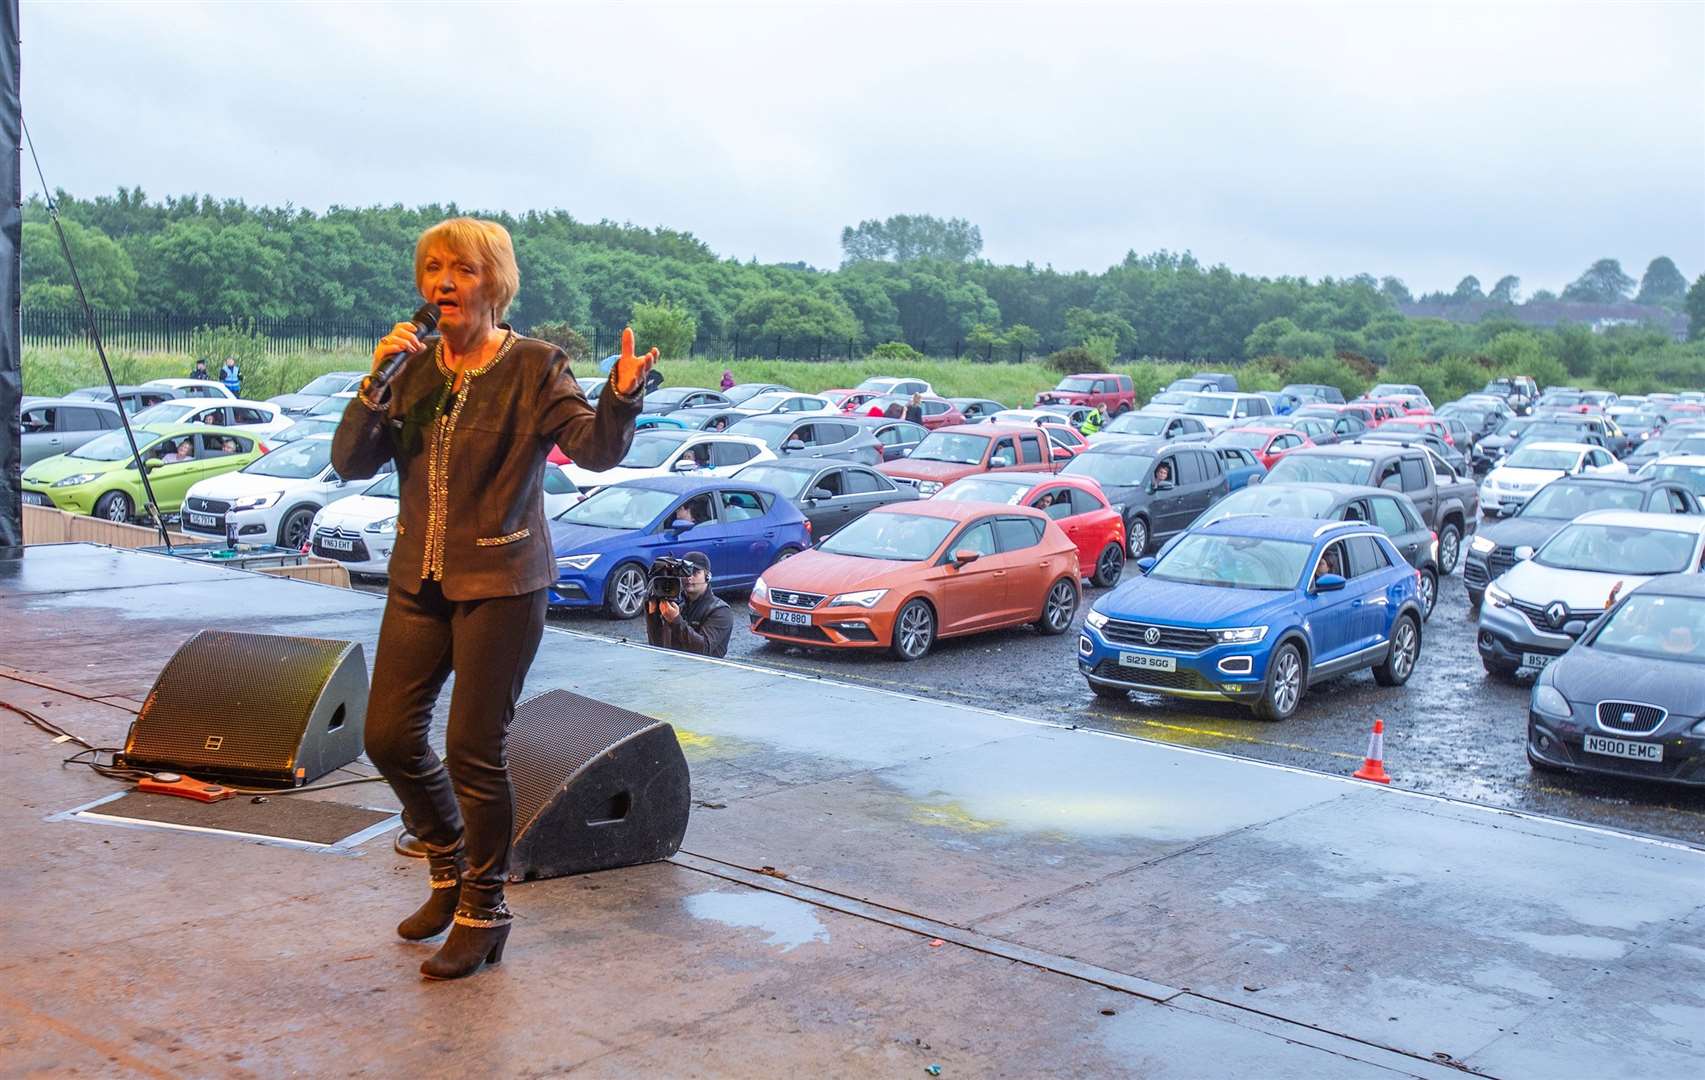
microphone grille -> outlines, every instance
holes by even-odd
[[[422,305],[413,315],[412,321],[426,333],[434,331],[439,321],[441,312],[436,304],[428,302]]]

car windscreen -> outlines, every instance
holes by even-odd
[[[1127,412],[1117,417],[1101,428],[1102,433],[1138,435],[1159,435],[1163,433],[1167,424],[1172,423],[1171,418],[1163,415],[1137,412]]]
[[[814,474],[809,470],[764,465],[760,464],[747,467],[740,470],[738,474],[741,481],[763,485],[775,489],[790,499],[797,497],[803,490],[805,484]]]
[[[132,426],[144,426],[152,424],[164,425],[177,423],[190,414],[198,410],[202,406],[178,404],[171,402],[162,402],[139,411],[131,417]]]
[[[1391,384],[1378,384],[1365,395],[1369,398],[1400,397],[1421,396],[1419,388],[1411,385]]]
[[[620,485],[611,485],[600,490],[558,516],[556,520],[566,523],[625,530],[638,529],[647,526],[676,500],[676,492]]]
[[[699,391],[683,388],[663,388],[645,395],[644,402],[646,407],[651,408],[678,404],[691,394]]]
[[[1077,393],[1090,393],[1093,387],[1095,380],[1088,378],[1069,377],[1061,380],[1055,388],[1055,391]]]
[[[1705,664],[1705,598],[1635,594],[1610,614],[1588,646],[1619,653]]]
[[[1332,493],[1321,489],[1264,483],[1260,485],[1242,488],[1221,499],[1193,523],[1192,527],[1199,528],[1218,520],[1237,515],[1256,515],[1278,517],[1320,518],[1326,514],[1336,500]]]
[[[1532,560],[1539,565],[1560,569],[1649,576],[1681,572],[1690,568],[1692,553],[1697,540],[1697,533],[1651,528],[1577,522],[1566,527],[1539,549]]]
[[[316,378],[302,388],[298,393],[306,395],[330,395],[343,391],[349,379],[348,375],[328,374]]]
[[[1598,483],[1573,483],[1564,481],[1548,484],[1530,499],[1519,513],[1519,517],[1565,520],[1571,520],[1587,512],[1598,510],[1639,510],[1645,494],[1641,489],[1614,484]]]
[[[1279,459],[1263,483],[1302,482],[1316,482],[1358,484],[1367,484],[1373,463],[1372,459],[1326,455],[1292,454]]]
[[[308,415],[318,416],[342,414],[347,408],[351,399],[333,395],[325,398],[311,406],[308,411]]]
[[[743,403],[742,407],[756,411],[773,410],[795,395],[791,392],[781,391],[772,391],[752,396]]]
[[[737,385],[724,392],[724,396],[737,405],[741,405],[754,396],[760,393],[765,392],[767,388],[762,384],[738,385]]]
[[[1236,400],[1205,395],[1191,395],[1185,403],[1183,411],[1189,415],[1221,417],[1231,417],[1235,411]]]
[[[1583,403],[1584,395],[1577,393],[1569,393],[1549,392],[1541,396],[1537,403],[1538,407],[1565,406],[1577,405]]]
[[[727,430],[731,433],[757,438],[773,450],[779,448],[788,434],[793,430],[795,422],[792,418],[767,418],[751,417],[731,424]]]
[[[293,442],[270,452],[245,467],[242,471],[248,474],[281,478],[304,479],[316,476],[330,463],[332,441],[324,439],[312,439]]]
[[[1507,457],[1503,465],[1510,467],[1545,470],[1566,471],[1573,468],[1580,459],[1580,455],[1572,451],[1542,449],[1529,446],[1518,448]]]
[[[673,431],[644,431],[634,436],[628,452],[619,464],[624,468],[654,468],[659,466],[673,454],[692,433],[677,430]]]
[[[365,496],[395,499],[399,498],[400,473],[393,471],[383,476],[363,490],[361,494]]]
[[[1089,477],[1106,486],[1134,486],[1142,483],[1155,459],[1153,455],[1092,453],[1082,453],[1074,458],[1060,471],[1062,475],[1077,475]]]
[[[935,461],[972,465],[981,463],[989,444],[989,436],[944,432],[933,432],[921,441],[908,460],[915,461]]]
[[[1179,404],[1188,400],[1192,395],[1179,391],[1165,391],[1154,394],[1147,404]]]
[[[1258,449],[1264,447],[1271,436],[1267,434],[1245,430],[1234,429],[1223,433],[1212,440],[1212,444],[1216,447],[1233,447],[1249,449]]]
[[[1310,543],[1243,536],[1217,536],[1187,532],[1160,560],[1146,576],[1158,580],[1223,587],[1279,590],[1296,588],[1313,548]]]
[[[130,444],[124,431],[119,429],[100,436],[67,453],[68,457],[87,460],[108,462],[129,459],[131,455]],[[144,461],[151,443],[159,441],[159,437],[150,432],[137,431],[137,446],[142,450]]]
[[[280,445],[290,443],[314,434],[335,432],[340,422],[340,418],[330,417],[313,417],[300,420],[279,432],[266,438],[267,443],[275,445]]]
[[[1687,486],[1697,495],[1705,497],[1705,468],[1697,465],[1669,464],[1661,463],[1651,467],[1650,471],[1642,470],[1642,475],[1654,476],[1659,479],[1677,481]]]
[[[836,554],[865,558],[915,562],[930,558],[958,522],[952,519],[914,514],[876,512],[867,514],[840,529],[821,545],[820,550]]]
[[[934,498],[941,501],[964,501],[1017,504],[1035,484],[1030,480],[1012,482],[992,477],[972,476],[954,482],[938,493]]]

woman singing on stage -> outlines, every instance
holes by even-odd
[[[636,357],[630,329],[596,410],[588,404],[557,347],[518,335],[500,320],[517,292],[519,276],[509,233],[496,223],[461,217],[432,226],[417,241],[414,265],[417,288],[441,312],[437,338],[421,339],[416,325],[401,322],[375,348],[375,373],[382,358],[407,352],[399,374],[383,385],[371,375],[345,412],[332,444],[335,469],[346,479],[367,478],[394,459],[401,486],[396,544],[389,563],[389,592],[372,673],[365,748],[404,806],[405,818],[429,851],[431,896],[397,931],[405,939],[422,940],[451,929],[445,944],[420,969],[430,979],[459,978],[500,960],[512,919],[503,897],[513,829],[513,797],[505,750],[508,725],[542,636],[547,588],[557,575],[542,500],[542,473],[553,444],[587,469],[609,469],[625,455],[656,350]],[[446,735],[447,768],[428,743],[432,709],[450,672],[456,672]]]

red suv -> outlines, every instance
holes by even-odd
[[[1100,409],[1105,416],[1113,417],[1136,407],[1134,388],[1130,376],[1111,373],[1086,373],[1066,376],[1053,390],[1037,393],[1034,404],[1066,404],[1092,406]]]

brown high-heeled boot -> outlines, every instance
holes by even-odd
[[[441,933],[451,926],[459,902],[461,880],[464,864],[463,854],[459,851],[448,855],[430,855],[428,859],[431,893],[425,903],[414,913],[398,924],[397,933],[406,940],[423,940]]]
[[[500,898],[494,908],[477,907],[464,903],[457,906],[450,934],[437,953],[422,964],[421,973],[429,980],[444,980],[461,978],[473,974],[483,964],[499,964],[514,917]]]

